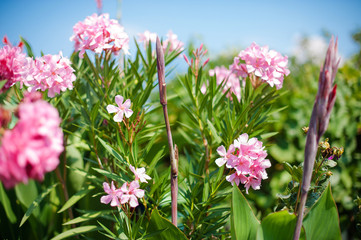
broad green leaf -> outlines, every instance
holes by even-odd
[[[178,240],[187,239],[187,238],[181,230],[176,227],[169,221],[161,216],[160,215],[157,209],[154,209],[151,215],[151,219],[149,224],[148,226],[147,233],[150,234],[154,232],[164,230],[155,236],[149,238],[147,239],[160,240]]]
[[[305,230],[307,240],[328,239],[341,239],[341,232],[340,230],[338,213],[336,205],[332,195],[330,183],[319,199],[311,209],[305,217],[303,221],[303,225]]]
[[[0,201],[2,204],[4,208],[5,212],[7,216],[7,217],[11,223],[15,223],[17,220],[17,219],[11,207],[11,205],[8,197],[5,191],[1,182],[0,183]]]
[[[58,240],[67,238],[73,236],[83,233],[91,232],[92,231],[99,230],[100,228],[94,225],[90,225],[88,226],[84,226],[71,229],[67,231],[63,232],[60,234],[51,239],[52,240]]]
[[[258,227],[260,224],[258,220],[255,216],[251,208],[246,199],[238,188],[237,186],[233,186],[232,200],[231,221],[231,232],[233,240],[254,240],[256,237]]]
[[[94,186],[90,185],[86,185],[83,189],[72,196],[63,206],[58,212],[59,213],[63,212],[64,211],[75,204],[77,202],[82,198],[88,194],[91,190],[95,188]]]
[[[33,180],[28,180],[30,181],[26,184],[21,183],[14,187],[17,198],[23,206],[27,209],[37,197],[38,196],[38,192],[35,181]],[[33,215],[37,217],[39,216],[39,209],[35,209],[33,212]]]
[[[257,232],[257,240],[287,240],[292,239],[297,219],[296,215],[290,213],[286,210],[275,212],[270,214],[264,218]]]
[[[49,187],[36,198],[32,203],[26,212],[22,219],[19,227],[21,227],[26,221],[30,216],[32,214],[33,210],[37,208],[42,200],[60,183],[56,183]]]

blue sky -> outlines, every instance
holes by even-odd
[[[275,0],[269,1],[256,0],[252,1],[234,0],[213,1],[187,0],[178,1],[134,0],[103,0],[103,12],[109,13],[112,19],[117,17],[117,10],[121,10],[121,22],[132,39],[139,32],[149,30],[163,36],[171,29],[177,34],[179,39],[186,42],[195,37],[205,43],[209,50],[211,56],[232,47],[239,49],[246,47],[254,41],[260,45],[268,45],[272,48],[285,54],[291,54],[297,36],[307,35],[309,36],[322,35],[323,29],[339,37],[339,48],[342,55],[348,57],[358,50],[358,46],[352,41],[351,34],[361,27],[361,1],[340,1],[326,0],[312,1],[307,0],[301,1],[279,1]],[[73,46],[69,39],[72,34],[72,28],[75,23],[82,20],[87,16],[97,12],[95,0],[0,0],[0,37],[7,35],[12,43],[17,43],[20,35],[29,41],[33,48],[36,55],[40,55],[41,50],[46,54],[55,54],[62,50],[65,56],[70,56]]]

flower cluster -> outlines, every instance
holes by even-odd
[[[260,47],[256,43],[252,43],[251,46],[246,49],[241,51],[238,56],[234,58],[234,62],[231,66],[231,70],[235,72],[239,76],[244,78],[252,74],[251,80],[254,87],[256,87],[263,82],[268,83],[271,87],[276,86],[277,90],[278,89],[282,88],[284,77],[288,75],[290,72],[287,67],[288,61],[288,57],[286,56],[284,57],[279,53],[273,50],[269,51],[268,46]],[[242,59],[246,63],[240,63]]]
[[[169,53],[174,51],[179,52],[183,51],[184,49],[184,43],[179,40],[178,41],[178,36],[175,34],[170,30],[167,34],[167,39],[163,41],[163,44],[162,44],[164,52],[169,48]]]
[[[233,92],[234,93],[239,101],[241,98],[241,88],[240,81],[236,74],[234,73],[230,70],[223,66],[219,67],[218,66],[213,69],[209,70],[209,75],[212,76],[216,75],[216,81],[217,85],[224,84],[223,90],[222,92],[224,93],[229,90],[227,97],[231,98]]]
[[[61,91],[65,91],[68,89],[73,89],[73,82],[75,81],[76,77],[74,73],[74,70],[71,66],[70,60],[62,56],[62,54],[60,51],[59,55],[47,55],[31,60],[28,71],[26,80],[24,81],[25,85],[29,87],[29,91],[33,92],[39,89],[42,91],[48,90],[48,97],[54,97],[57,92],[58,95]]]
[[[126,118],[130,118],[133,113],[134,112],[130,109],[131,103],[130,99],[128,99],[123,103],[124,98],[122,97],[124,96],[116,95],[115,98],[115,102],[117,103],[118,107],[117,107],[113,105],[108,105],[107,108],[108,113],[118,113],[114,116],[113,120],[116,122],[122,122],[124,114]]]
[[[99,54],[103,51],[108,50],[112,52],[117,55],[121,49],[126,53],[124,54],[129,54],[128,47],[129,39],[128,34],[124,32],[124,28],[119,24],[117,20],[109,19],[109,14],[103,14],[98,16],[96,13],[92,15],[87,17],[83,22],[79,22],[73,26],[73,30],[74,34],[71,36],[70,40],[75,42],[75,51],[80,51],[79,56],[82,59],[84,54],[87,49]]]
[[[24,73],[27,69],[27,59],[25,53],[22,52],[22,48],[23,44],[21,41],[18,46],[12,46],[6,37],[4,37],[3,41],[6,45],[0,49],[0,81],[6,80],[6,82],[2,89],[8,89],[12,86],[17,82],[23,83],[24,79]]]
[[[270,160],[266,159],[267,153],[264,149],[262,142],[257,140],[257,138],[251,138],[250,140],[248,134],[244,133],[230,145],[227,152],[224,146],[217,147],[217,151],[221,158],[216,159],[216,164],[220,167],[225,164],[227,168],[236,170],[230,175],[225,179],[233,184],[239,185],[241,182],[245,186],[247,194],[250,187],[251,187],[255,190],[260,189],[261,181],[263,179],[267,179],[267,174],[265,169],[271,166]]]
[[[154,43],[156,42],[157,34],[155,33],[153,33],[147,30],[143,33],[138,33],[138,42],[142,43],[144,44],[144,48],[146,48],[148,46],[149,42]]]
[[[110,187],[108,183],[104,182],[103,185],[104,191],[109,195],[102,196],[100,201],[104,204],[109,204],[114,207],[129,203],[129,206],[133,208],[139,206],[138,199],[143,198],[145,193],[143,189],[139,189],[140,187],[139,182],[148,182],[146,181],[151,179],[145,172],[145,168],[136,169],[130,164],[130,169],[135,175],[135,180],[129,183],[127,182],[124,183],[121,188],[117,189],[115,186],[113,180]]]
[[[18,114],[19,119],[13,130],[5,130],[2,140],[2,144],[0,147],[0,178],[6,188],[10,188],[21,182],[27,183],[29,179],[43,180],[45,172],[53,171],[59,163],[59,156],[63,150],[63,133],[59,126],[61,121],[57,110],[48,103],[42,100],[36,100],[32,102],[31,98],[24,98],[24,102],[19,105]]]

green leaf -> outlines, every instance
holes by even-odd
[[[237,240],[254,240],[256,237],[258,227],[260,224],[258,220],[255,216],[251,208],[246,199],[238,188],[237,186],[233,186],[232,200],[231,223],[231,227],[232,239]]]
[[[56,183],[49,187],[36,198],[32,203],[26,212],[22,219],[19,227],[21,227],[26,221],[30,216],[32,214],[33,210],[37,208],[42,200],[60,183]]]
[[[264,218],[257,232],[257,240],[287,240],[292,239],[297,219],[296,215],[290,213],[286,210],[281,211],[269,214],[266,218]]]
[[[128,165],[127,163],[120,154],[104,141],[99,137],[97,137],[100,142],[107,151],[114,157],[122,163],[126,165]]]
[[[161,216],[160,215],[157,209],[154,209],[151,215],[150,223],[149,224],[147,230],[147,232],[150,236],[150,233],[157,232],[163,230],[165,230],[154,236],[147,239],[160,240],[178,240],[187,239],[187,238],[181,230],[176,227],[169,221]]]
[[[5,212],[7,216],[7,217],[11,223],[15,223],[17,220],[17,219],[11,207],[11,205],[8,197],[5,191],[1,182],[0,183],[0,201],[2,204],[4,208]]]
[[[90,185],[86,185],[83,189],[72,196],[63,206],[58,212],[59,213],[63,212],[64,211],[75,204],[77,202],[82,198],[88,194],[91,190],[95,188],[94,186]]]
[[[97,218],[97,217],[106,212],[109,212],[107,211],[100,211],[98,212],[86,213],[81,216],[80,216],[76,218],[72,219],[69,221],[65,223],[62,224],[64,225],[68,225],[75,224],[86,221]]]
[[[6,84],[7,80],[1,80],[0,83],[0,89],[2,89],[2,87]]]
[[[305,217],[303,221],[303,225],[305,230],[307,240],[326,239],[341,239],[341,232],[340,230],[338,213],[336,205],[332,195],[330,183],[319,199],[311,209]]]
[[[100,228],[94,225],[90,225],[88,226],[84,226],[71,229],[67,231],[63,232],[60,234],[51,239],[52,240],[58,240],[67,238],[73,236],[83,233],[86,233],[92,231],[99,230]]]

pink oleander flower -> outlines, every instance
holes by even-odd
[[[149,42],[153,43],[157,42],[156,41],[157,34],[151,32],[147,30],[143,33],[138,33],[138,42],[142,43],[144,44],[144,48],[146,48],[148,46]]]
[[[149,183],[146,181],[151,179],[152,178],[145,173],[145,169],[144,167],[135,169],[131,164],[129,167],[132,172],[133,172],[135,176],[135,180],[140,180],[140,182],[142,182]]]
[[[28,66],[28,61],[26,55],[22,51],[23,42],[21,42],[16,46],[12,46],[6,36],[3,39],[4,47],[0,48],[0,81],[6,80],[6,82],[2,89],[3,90],[8,89],[16,83],[16,82],[20,82],[21,86],[22,86],[24,80],[27,72]]]
[[[263,143],[254,138],[249,139],[249,135],[245,133],[240,135],[238,139],[234,140],[234,143],[230,145],[229,150],[226,152],[225,146],[220,146],[217,150],[218,154],[222,157],[216,160],[216,165],[221,166],[225,164],[227,168],[233,169],[233,173],[225,178],[225,179],[233,184],[239,185],[239,183],[243,183],[247,194],[250,187],[256,190],[260,189],[261,181],[263,179],[267,179],[268,177],[265,169],[271,166],[270,160],[266,159],[268,153],[264,150]]]
[[[110,51],[117,55],[121,49],[125,54],[129,54],[129,39],[128,34],[124,32],[124,28],[119,24],[117,20],[109,19],[109,14],[103,14],[99,15],[95,14],[92,15],[87,17],[83,22],[79,22],[74,25],[73,30],[74,34],[71,36],[70,41],[74,41],[75,43],[74,47],[76,51],[80,51],[79,56],[82,59],[84,54],[87,49],[99,54],[103,51]]]
[[[18,112],[19,120],[12,130],[6,130],[1,141],[0,152],[0,178],[6,188],[10,188],[21,182],[27,183],[29,179],[34,179],[42,181],[45,173],[52,171],[56,168],[59,163],[59,156],[63,150],[63,135],[62,130],[59,126],[61,121],[57,110],[48,103],[42,100],[33,101],[24,99],[26,100],[18,106]]]
[[[233,92],[234,93],[239,101],[241,98],[241,88],[240,81],[236,74],[234,73],[230,70],[223,66],[219,67],[218,66],[213,69],[209,70],[209,75],[212,76],[216,75],[216,77],[217,85],[224,84],[224,87],[222,91],[224,94],[229,88],[229,92],[227,95],[230,99],[231,97]]]
[[[269,50],[268,46],[260,47],[256,43],[252,43],[251,46],[246,49],[241,51],[238,56],[234,58],[234,62],[231,66],[231,70],[244,79],[248,74],[248,76],[253,75],[255,79],[251,78],[253,86],[256,87],[261,83],[264,82],[268,83],[271,87],[276,86],[277,90],[278,89],[282,88],[284,77],[288,75],[290,72],[287,67],[288,61],[288,57],[286,56],[284,57],[279,53],[273,50]],[[240,63],[242,59],[246,63]]]
[[[144,190],[140,189],[139,188],[139,182],[137,181],[132,181],[130,184],[125,182],[121,188],[122,194],[120,198],[121,204],[129,203],[130,207],[134,208],[138,206],[139,205],[138,200],[138,198],[143,198],[145,193]]]
[[[228,152],[226,149],[223,145],[217,148],[217,153],[222,157],[215,160],[216,164],[220,167],[227,163],[227,166],[232,164],[234,159],[236,158],[233,154],[235,150],[234,146],[232,143],[229,147]]]
[[[179,40],[178,41],[178,36],[175,34],[170,30],[167,34],[167,39],[163,41],[162,47],[163,46],[164,51],[165,53],[168,47],[169,47],[169,53],[175,51],[180,52],[184,50],[184,43]]]
[[[47,55],[37,58],[31,63],[26,81],[23,82],[28,88],[29,92],[33,92],[39,89],[42,91],[48,90],[48,97],[53,97],[57,94],[61,94],[59,92],[73,89],[73,83],[76,79],[73,68],[71,67],[71,63],[69,59],[65,57],[63,57],[61,51],[58,55]]]
[[[130,109],[131,103],[130,99],[128,99],[123,103],[124,98],[122,97],[124,96],[116,95],[115,98],[115,102],[117,103],[118,107],[117,107],[113,105],[108,105],[107,108],[108,113],[118,113],[114,116],[113,120],[116,122],[122,122],[123,118],[124,114],[126,118],[130,118],[130,117],[133,113],[134,112]]]
[[[120,203],[119,198],[121,198],[122,194],[123,194],[120,189],[116,189],[113,180],[111,183],[111,188],[107,182],[104,182],[103,184],[104,192],[105,192],[109,195],[103,196],[101,198],[101,203],[105,204],[109,204],[109,202],[112,207],[119,206],[120,206]]]

